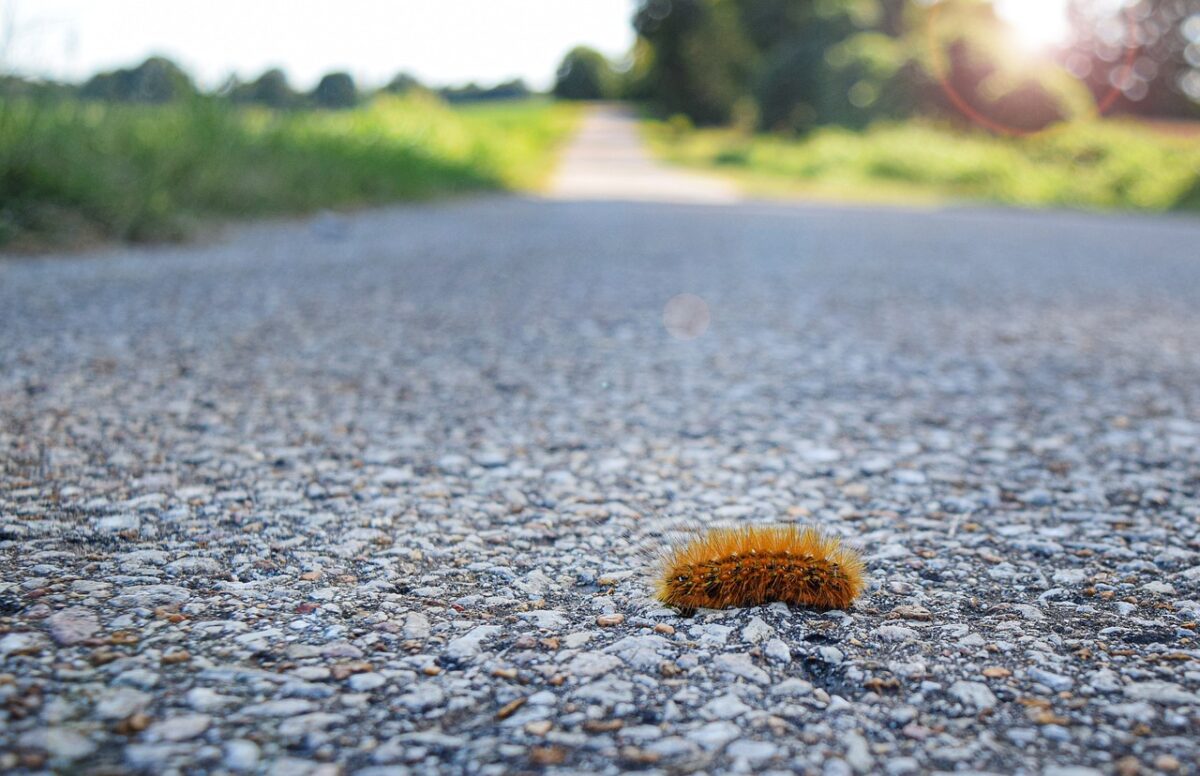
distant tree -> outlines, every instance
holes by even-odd
[[[406,94],[413,91],[425,89],[420,81],[409,73],[402,72],[395,75],[384,88],[383,91],[394,94]]]
[[[459,103],[483,101],[521,99],[530,97],[533,93],[522,79],[515,79],[488,87],[484,87],[472,82],[465,85],[440,89],[438,93],[445,100],[452,103]]]
[[[611,65],[605,56],[591,48],[580,46],[568,52],[558,68],[556,82],[553,88],[553,94],[561,99],[574,100],[599,100],[613,97],[615,89],[615,74]]]
[[[315,104],[321,108],[334,109],[341,109],[353,107],[358,103],[358,96],[357,91],[353,78],[346,72],[334,72],[324,76],[313,91],[311,96]]]
[[[80,94],[86,98],[151,103],[164,103],[196,94],[196,88],[190,77],[175,63],[163,57],[152,57],[133,69],[120,69],[95,75],[81,88]]]
[[[233,90],[233,97],[236,101],[259,104],[278,109],[283,109],[295,106],[299,102],[299,97],[289,84],[286,75],[281,69],[275,68],[266,71],[255,80],[249,83],[236,86]]]

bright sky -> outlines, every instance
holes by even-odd
[[[1050,45],[1063,42],[1070,33],[1070,25],[1068,13],[1069,0],[995,0],[996,11],[1000,17],[1012,25],[1023,43],[1035,47]]]
[[[78,81],[100,70],[133,64],[156,52],[180,62],[205,85],[217,85],[232,73],[250,79],[270,67],[283,67],[296,87],[308,88],[330,70],[348,70],[364,85],[383,84],[399,71],[407,71],[434,85],[475,81],[490,83],[521,76],[536,87],[548,87],[563,53],[576,44],[586,44],[619,58],[634,42],[630,23],[636,0],[279,0],[0,0],[4,30],[0,51],[5,67],[24,73]]]

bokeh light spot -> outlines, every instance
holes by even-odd
[[[663,325],[671,336],[677,339],[686,341],[695,339],[703,335],[709,327],[711,320],[709,308],[706,302],[695,294],[683,293],[670,298],[665,305],[663,313]]]

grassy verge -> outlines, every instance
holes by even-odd
[[[1195,139],[1156,133],[1138,125],[1109,121],[1072,126],[1035,136],[1012,139],[962,132],[918,122],[878,125],[861,133],[829,128],[802,139],[744,135],[731,130],[692,130],[652,120],[646,124],[646,136],[664,159],[731,174],[751,193],[769,196],[808,196],[827,199],[878,202],[932,203],[953,200],[978,200],[1019,206],[1200,212],[1200,146]]]
[[[386,98],[354,111],[281,113],[235,108],[213,99],[162,107],[69,102],[44,103],[0,101],[0,247],[17,248],[76,243],[89,239],[155,240],[180,238],[197,219],[273,215],[417,199],[468,191],[535,188],[552,165],[556,147],[571,133],[579,111],[573,106],[536,101],[453,109],[430,97]]]

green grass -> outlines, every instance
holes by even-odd
[[[1021,138],[1000,138],[982,133],[969,133],[921,122],[877,125],[861,133],[828,127],[802,139],[760,135],[751,137],[731,130],[692,130],[673,124],[650,121],[644,125],[647,137],[663,158],[682,164],[730,173],[751,193],[770,196],[794,196],[875,202],[935,203],[958,200],[985,201],[1025,207],[1060,207],[1103,210],[1200,211],[1200,143],[1196,137],[1171,137],[1132,123],[1105,121],[1068,126],[1038,135]]]
[[[0,246],[27,247],[76,243],[87,239],[158,240],[185,237],[191,224],[213,218],[266,216],[427,198],[470,191],[536,188],[551,168],[557,147],[571,133],[579,113],[574,106],[538,101],[451,108],[431,97],[385,98],[353,111],[280,113],[232,107],[218,100],[202,99],[189,104],[156,107],[73,102],[0,101]]]

